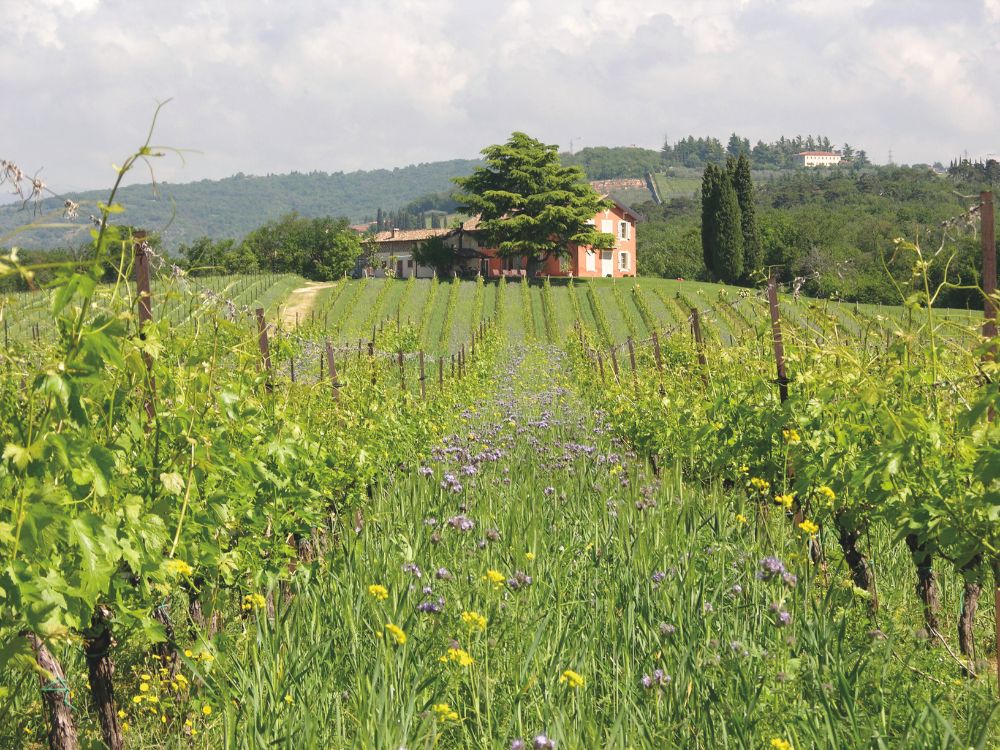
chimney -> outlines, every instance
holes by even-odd
[[[395,227],[391,229],[391,238],[395,238],[399,229]]]

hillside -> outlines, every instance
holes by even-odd
[[[149,185],[128,186],[120,191],[119,199],[131,224],[151,229],[163,229],[166,246],[172,248],[201,236],[238,238],[269,220],[291,211],[308,216],[345,216],[356,222],[374,214],[378,207],[396,208],[426,194],[452,190],[451,177],[468,175],[479,161],[458,159],[390,169],[331,173],[319,172],[258,176],[240,174],[220,180],[204,180],[183,184],[161,183],[156,196]],[[66,195],[81,204],[79,231],[43,230],[18,237],[23,246],[42,247],[78,243],[84,239],[89,207],[106,198],[106,190],[96,190]],[[30,220],[31,216],[15,205],[0,207],[0,236]],[[43,203],[45,211],[58,212],[62,205],[62,199],[51,199]]]

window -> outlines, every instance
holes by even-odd
[[[619,252],[619,271],[629,271],[629,253],[625,252]]]
[[[610,234],[614,232],[612,219],[602,219],[602,223],[601,232]]]
[[[630,226],[629,222],[625,221],[619,221],[619,230],[618,235],[619,239],[624,240],[628,240],[630,237]]]
[[[592,272],[596,271],[596,252],[591,249],[586,250],[585,267],[586,271]]]

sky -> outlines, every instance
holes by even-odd
[[[157,121],[153,143],[180,150],[154,162],[157,179],[178,182],[250,174],[367,169],[467,157],[519,130],[564,149],[631,144],[653,148],[689,134],[726,138],[733,131],[754,141],[816,132],[866,150],[875,162],[919,163],[1000,152],[1000,0],[256,0],[201,2],[150,0],[0,0],[4,42],[0,49],[0,86],[8,105],[0,130],[0,156],[41,177],[57,192],[109,186],[114,168],[143,141],[158,102],[170,99]],[[129,181],[148,181],[148,172],[135,174]]]

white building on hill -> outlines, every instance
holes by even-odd
[[[798,166],[810,167],[831,166],[838,164],[843,160],[841,154],[835,152],[821,151],[807,151],[796,154],[796,161]]]

